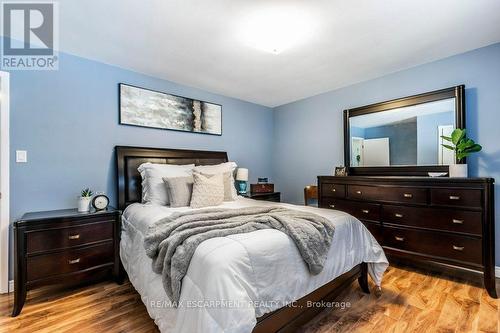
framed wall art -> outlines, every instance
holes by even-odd
[[[120,111],[119,124],[128,125],[198,133],[216,135],[222,135],[222,106],[217,104],[155,91],[121,83],[119,86],[119,107]]]

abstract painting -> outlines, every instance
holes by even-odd
[[[155,128],[199,133],[217,135],[222,135],[222,105],[192,99],[141,88],[125,84],[120,84],[120,124]]]

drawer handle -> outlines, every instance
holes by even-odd
[[[361,211],[365,214],[368,214],[369,212],[369,210],[364,209]]]
[[[357,194],[361,195],[363,193],[359,190],[357,190],[356,193]]]
[[[463,224],[464,222],[464,220],[454,219],[452,221],[453,224]]]
[[[405,193],[403,194],[404,198],[412,198],[413,196],[413,195],[409,193]]]
[[[68,260],[69,265],[70,264],[75,264],[80,262],[80,258],[76,258],[78,259]]]
[[[457,251],[463,251],[464,249],[464,247],[462,246],[457,246],[453,245],[453,249]]]
[[[334,188],[331,189],[332,192],[336,192],[336,189]]]
[[[405,240],[404,237],[395,236],[395,240],[402,242]]]
[[[460,200],[460,196],[456,196],[452,195],[448,197],[450,198],[448,199],[453,200]]]
[[[335,205],[331,204],[328,206],[331,208],[335,208]]]
[[[68,238],[70,240],[75,240],[80,238],[80,234],[76,234],[74,235],[69,235]]]
[[[394,216],[398,218],[402,218],[403,216],[403,214],[397,213],[395,213]]]

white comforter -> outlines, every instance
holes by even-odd
[[[369,263],[369,272],[376,285],[380,283],[388,262],[381,247],[359,220],[345,213],[333,210],[260,201],[239,197],[236,201],[223,203],[222,207],[233,208],[253,206],[278,205],[294,209],[314,212],[331,220],[336,226],[335,233],[324,269],[319,275],[312,276],[292,240],[280,231],[269,229],[207,240],[198,247],[193,257],[186,275],[183,280],[180,301],[177,308],[170,302],[163,288],[160,275],[151,270],[151,260],[146,255],[143,245],[143,237],[152,223],[174,212],[189,210],[190,208],[171,208],[162,206],[135,204],[128,207],[123,214],[122,235],[120,250],[121,259],[132,284],[140,294],[149,314],[155,321],[161,332],[215,332],[251,332],[256,323],[257,318],[304,296],[363,262]]]

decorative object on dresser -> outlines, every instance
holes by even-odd
[[[498,297],[495,289],[494,200],[494,180],[490,178],[440,178],[418,177],[384,177],[352,176],[346,177],[318,176],[320,207],[344,211],[360,219],[383,247],[388,257],[394,261],[403,260],[425,268],[431,268],[456,274],[473,274],[477,276],[482,272],[485,287],[491,297]]]
[[[105,210],[108,208],[109,204],[109,198],[103,193],[98,193],[93,197],[92,202],[92,206],[96,211],[100,211]]]
[[[86,188],[81,191],[81,195],[78,198],[78,212],[89,212],[90,208],[90,204],[92,199],[93,192],[88,188]]]
[[[473,153],[478,152],[482,150],[482,146],[476,143],[471,139],[467,137],[466,133],[466,129],[461,129],[457,128],[452,132],[450,136],[441,136],[441,138],[449,142],[448,144],[443,143],[442,146],[454,152],[455,155],[458,162],[460,162],[468,156]],[[468,177],[468,171],[467,164],[453,164],[449,166],[450,170],[450,177]]]
[[[350,109],[344,111],[344,164],[349,175],[358,176],[366,175],[427,176],[429,172],[436,173],[449,172],[449,165],[453,165],[458,162],[453,152],[441,146],[447,141],[443,137],[449,137],[455,129],[465,128],[465,87],[463,85],[422,94]]]
[[[121,282],[120,270],[119,247],[120,224],[121,212],[109,206],[108,210],[90,213],[80,213],[75,209],[28,213],[14,223],[14,277],[15,286],[14,305],[12,316],[17,316],[22,310],[26,297],[27,291],[43,285],[56,284],[75,284],[112,277],[118,282]]]
[[[238,183],[238,193],[241,194],[246,194],[247,192],[248,173],[248,169],[244,168],[239,168],[238,167],[236,176],[236,180]]]
[[[120,96],[119,104],[120,108],[119,124],[182,131],[205,134],[222,135],[222,106],[217,104],[207,102],[151,90],[137,87],[121,83],[119,84]]]
[[[245,197],[257,200],[262,200],[266,201],[279,202],[281,201],[281,193],[279,192],[269,192],[261,193],[255,192],[251,192],[244,195]]]
[[[255,184],[251,184],[250,187],[251,193],[273,193],[274,191],[274,184],[268,183],[259,183]]]
[[[334,175],[337,176],[346,176],[348,175],[347,170],[347,168],[345,167],[335,167]]]

